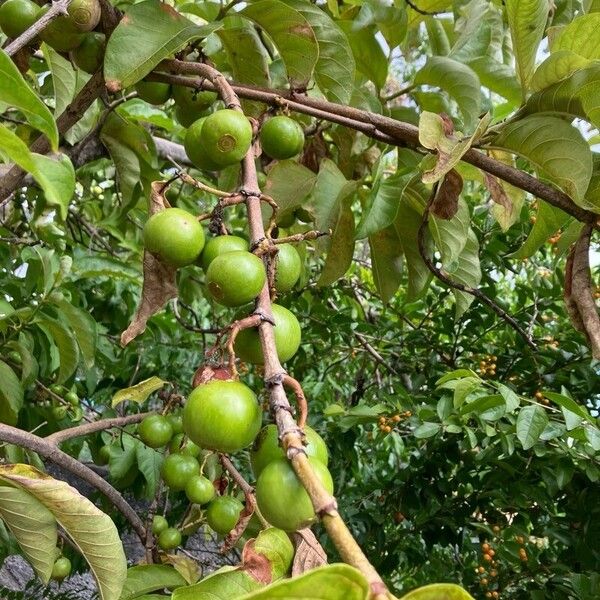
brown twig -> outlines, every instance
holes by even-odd
[[[422,9],[415,5],[415,3],[411,0],[405,0],[406,4],[418,13],[425,16],[432,16],[442,14],[447,11],[441,10],[443,11],[429,11]]]
[[[331,235],[332,231],[331,229],[326,232],[320,231],[309,231],[304,233],[300,233],[288,236],[281,238],[273,239],[272,242],[277,245],[281,244],[290,243],[298,243],[300,242],[314,240],[324,236]]]
[[[505,311],[497,304],[480,290],[457,282],[453,280],[434,264],[427,249],[425,237],[429,221],[430,210],[437,191],[437,185],[435,185],[429,199],[424,211],[422,220],[418,232],[418,248],[422,259],[428,268],[436,278],[452,288],[469,294],[475,297],[492,309],[496,314],[506,322],[520,335],[530,348],[537,351],[537,346],[525,330],[518,324],[514,318]]]
[[[308,407],[305,395],[301,385],[297,380],[288,374],[284,374],[282,382],[284,386],[290,388],[293,392],[297,401],[299,415],[297,421],[298,425],[302,430],[305,427],[308,414]]]
[[[236,359],[234,347],[236,338],[241,330],[257,327],[261,323],[261,318],[259,314],[254,314],[239,320],[237,320],[230,326],[228,340],[226,346],[229,358],[229,367],[232,377],[237,377],[237,371],[235,363]]]

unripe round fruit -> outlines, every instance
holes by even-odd
[[[173,435],[177,435],[183,432],[183,422],[181,414],[171,414],[173,413],[167,415],[167,418],[173,430]]]
[[[240,237],[232,235],[223,235],[219,236],[213,237],[207,241],[201,256],[202,265],[205,270],[207,270],[210,264],[216,257],[229,252],[238,251],[248,251],[249,246],[247,241]]]
[[[162,105],[170,98],[171,92],[171,88],[170,84],[166,83],[150,81],[140,81],[136,83],[135,88],[139,98],[152,105]]]
[[[206,280],[209,293],[220,304],[231,307],[244,305],[254,299],[261,291],[266,280],[266,273],[262,260],[250,252],[242,251],[235,251],[219,255],[211,263],[206,272]]]
[[[68,402],[73,406],[78,406],[80,402],[79,396],[74,392],[70,391],[65,395],[64,399]]]
[[[105,445],[99,448],[97,457],[96,464],[103,466],[109,463],[110,459],[110,446]]]
[[[210,109],[202,110],[195,112],[188,112],[186,109],[176,105],[174,114],[176,119],[183,127],[188,128],[197,120],[210,114]]]
[[[84,36],[72,23],[69,16],[61,16],[50,22],[39,34],[39,38],[58,52],[67,52],[75,49],[83,42]],[[38,18],[44,15],[49,10],[50,6],[49,4],[42,7],[38,15]]]
[[[214,531],[222,535],[229,533],[237,524],[243,505],[238,499],[231,496],[219,496],[212,501],[208,506],[206,513],[207,522]]]
[[[104,34],[96,32],[90,32],[85,34],[80,45],[70,52],[71,61],[80,69],[89,74],[93,74],[100,69],[103,63],[106,41]]]
[[[301,343],[301,327],[295,315],[285,307],[273,303],[272,309],[275,325],[274,330],[275,344],[280,361],[285,362],[295,355]],[[239,332],[236,338],[234,346],[236,354],[240,360],[254,364],[264,364],[264,357],[257,328],[248,328]]]
[[[285,159],[290,158],[296,155],[303,149],[304,143],[304,134],[300,125],[292,119],[286,116],[276,116],[262,124],[259,137],[262,149],[266,154],[275,159]]]
[[[187,155],[190,160],[198,169],[208,171],[215,171],[222,168],[210,159],[202,142],[201,137],[201,130],[207,117],[202,117],[197,120],[188,128],[184,141],[184,147]]]
[[[101,9],[98,0],[72,0],[68,7],[68,16],[64,17],[71,27],[80,32],[89,32],[96,28],[100,21],[101,15]],[[59,17],[57,21],[63,18]]]
[[[10,38],[17,38],[37,20],[40,8],[36,3],[30,0],[6,0],[0,7],[0,29]]]
[[[283,450],[279,444],[278,432],[276,424],[269,424],[261,430],[256,439],[250,454],[252,469],[255,477],[258,477],[262,471],[267,465],[275,460],[285,459],[285,455]],[[325,443],[322,437],[313,429],[309,426],[305,426],[304,430],[306,437],[307,444],[304,448],[307,455],[327,466],[329,457],[328,451]]]
[[[17,351],[12,351],[8,353],[8,359],[12,362],[18,365],[22,364],[22,359],[21,354]]]
[[[164,530],[168,529],[169,525],[167,520],[164,516],[160,515],[156,515],[153,517],[152,528],[152,533],[156,536],[160,535]]]
[[[158,544],[161,549],[165,551],[171,550],[177,548],[181,543],[182,539],[181,532],[175,528],[170,527],[160,533],[158,537]]]
[[[169,443],[173,435],[173,431],[171,425],[166,417],[162,415],[154,414],[144,418],[138,427],[138,434],[143,442],[148,446],[152,448],[160,448]]]
[[[217,99],[217,95],[215,92],[198,90],[185,86],[174,85],[172,88],[172,95],[177,107],[184,117],[192,122],[199,118]],[[186,127],[190,125],[182,123]]]
[[[302,269],[302,262],[299,253],[293,245],[289,244],[282,244],[277,246],[278,250],[276,261],[276,271],[275,284],[277,291],[281,293],[286,292],[292,289],[300,277]]]
[[[267,178],[266,174],[262,171],[258,171],[257,174],[257,181],[260,189],[262,190],[266,184],[267,182]]]
[[[146,223],[143,232],[144,243],[147,250],[166,263],[179,267],[190,264],[196,260],[204,246],[204,233],[201,225],[193,215],[184,210],[177,208],[168,208],[151,216]]]
[[[197,445],[189,439],[185,437],[185,434],[180,433],[174,436],[169,445],[169,451],[172,453],[178,453],[194,457],[198,457],[202,449]]]
[[[59,396],[61,396],[65,393],[65,389],[62,385],[58,384],[53,384],[49,386],[50,391]]]
[[[186,495],[189,501],[201,505],[206,504],[214,498],[215,494],[215,489],[213,483],[205,477],[201,475],[198,475],[191,478],[186,485],[185,490]]]
[[[229,453],[236,452],[250,445],[258,433],[261,425],[261,410],[255,395],[250,388],[237,381],[212,380],[195,388],[188,397],[183,413],[184,429],[189,438],[203,448]]]
[[[268,522],[274,526],[289,532],[298,530],[308,526],[315,521],[316,517],[311,500],[294,471],[290,463],[285,459],[279,459],[268,464],[262,471],[257,481],[256,490],[256,498],[259,509]],[[333,494],[333,482],[327,467],[318,460],[309,457],[310,463],[317,477],[328,492]]]
[[[190,478],[199,474],[200,468],[198,461],[193,457],[181,454],[171,454],[164,459],[161,470],[161,474],[164,481],[168,487],[175,491],[183,490]]]
[[[64,419],[67,415],[67,407],[63,405],[59,405],[52,408],[52,415],[56,420],[60,420]]]
[[[71,563],[69,559],[65,557],[59,557],[55,562],[52,569],[51,576],[52,579],[60,581],[68,577],[71,571]]]
[[[207,117],[201,131],[201,140],[209,158],[215,163],[222,166],[227,166],[240,161],[245,155],[250,147],[252,140],[252,126],[243,113],[230,109],[223,109],[213,113]]]

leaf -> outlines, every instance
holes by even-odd
[[[468,62],[469,67],[477,74],[482,85],[486,87],[493,92],[503,97],[515,106],[520,103],[522,95],[522,90],[516,77],[514,71],[511,67],[489,57],[483,56]]]
[[[495,421],[503,417],[506,412],[506,405],[503,397],[499,394],[493,394],[480,397],[462,406],[460,413],[462,414],[476,413],[483,421]]]
[[[194,585],[178,588],[173,592],[172,600],[197,600],[200,598],[204,598],[212,600],[228,600],[241,598],[245,598],[247,594],[263,586],[247,573],[243,571],[238,567],[225,566],[219,569],[203,579]]]
[[[479,243],[476,234],[470,229],[465,246],[458,259],[456,268],[448,273],[452,279],[469,287],[473,288],[477,288],[481,280],[481,270],[479,258]],[[454,289],[453,293],[456,299],[455,318],[459,319],[470,306],[474,300],[474,296],[465,292]]]
[[[104,74],[107,88],[112,92],[116,92],[139,81],[149,73],[164,59],[169,57],[194,39],[202,38],[222,27],[221,23],[213,23],[199,27],[166,4],[157,0],[146,0],[130,7],[108,39],[104,61]],[[135,53],[131,52],[131,40],[135,40]]]
[[[523,91],[527,90],[534,68],[538,48],[543,36],[548,14],[549,6],[547,0],[506,0],[506,9],[516,62],[518,75]]]
[[[455,584],[445,583],[437,583],[428,585],[418,588],[403,596],[399,600],[474,600],[472,596],[461,587]]]
[[[593,166],[592,175],[583,203],[582,202],[583,207],[596,213],[600,213],[600,153],[593,153]]]
[[[571,398],[563,394],[552,392],[542,391],[543,395],[557,404],[562,408],[566,409],[595,426],[596,421],[589,413],[585,407],[579,404]]]
[[[540,91],[570,76],[572,73],[588,66],[590,61],[580,55],[568,50],[562,50],[553,53],[544,60],[537,68],[532,78],[530,86],[533,91]]]
[[[525,191],[512,185],[485,172],[483,180],[485,185],[489,191],[494,203],[491,210],[492,215],[497,221],[504,232],[517,222],[520,216],[522,207],[525,200]],[[495,159],[514,167],[514,157],[508,153],[502,151],[490,152]]]
[[[29,86],[10,57],[0,48],[0,101],[17,109],[23,114],[29,124],[47,137],[55,153],[58,149],[59,136],[54,117],[48,108]],[[0,141],[0,148],[4,149],[4,143]]]
[[[523,408],[519,411],[516,424],[516,433],[517,437],[521,443],[524,450],[528,450],[536,444],[548,423],[548,418],[544,409],[536,405],[531,405]]]
[[[84,311],[74,306],[63,297],[57,300],[53,300],[54,304],[59,307],[75,337],[80,351],[85,363],[86,368],[90,369],[94,366],[95,359],[97,336],[96,323],[92,317]]]
[[[4,423],[14,426],[17,422],[19,412],[23,404],[24,398],[24,390],[17,376],[9,365],[0,359],[0,423]]]
[[[186,581],[172,566],[164,565],[139,565],[127,569],[127,576],[119,600],[133,600],[150,592],[162,590],[166,588],[171,589],[186,585]]]
[[[0,479],[20,488],[33,496],[50,511],[87,561],[96,579],[101,600],[118,600],[126,577],[126,559],[117,529],[109,516],[100,511],[92,502],[66,483],[53,478],[28,465],[0,465]]]
[[[311,79],[319,56],[319,49],[314,32],[309,22],[300,12],[278,0],[259,0],[247,5],[239,14],[251,20],[263,29],[269,35],[277,49],[286,68],[288,78],[292,88],[304,89]]]
[[[590,182],[592,171],[592,155],[587,143],[579,131],[563,120],[555,117],[545,116],[531,116],[506,125],[492,143],[493,147],[506,149],[526,159],[536,170],[540,176],[548,179],[572,198],[575,203],[581,203]]]
[[[457,379],[468,378],[477,378],[476,373],[470,369],[456,369],[444,375],[435,382],[435,385],[439,387],[448,382],[453,381]]]
[[[470,230],[470,215],[467,203],[462,199],[458,202],[457,211],[453,218],[449,220],[444,220],[432,215],[429,224],[429,229],[437,247],[441,254],[443,265],[447,271],[453,271],[456,265],[455,264],[466,246]]]
[[[310,25],[315,35],[318,45],[318,58],[314,71],[314,77],[319,88],[328,100],[341,104],[348,104],[353,93],[355,70],[356,66],[353,54],[347,37],[329,15],[317,6],[302,0],[284,0],[286,4],[294,8],[304,16]]]
[[[144,493],[145,497],[150,499],[154,496],[158,484],[161,478],[160,471],[163,461],[163,454],[141,443],[137,443],[135,449],[135,456],[138,469],[145,479]]]
[[[79,359],[79,349],[75,339],[69,330],[62,322],[43,315],[36,322],[38,326],[52,338],[58,350],[60,362],[59,371],[56,378],[56,383],[61,384],[65,382],[74,372],[77,367]]]
[[[441,429],[441,425],[437,423],[429,422],[425,422],[415,429],[413,433],[414,437],[418,439],[426,439],[432,437],[438,433]]]
[[[271,567],[271,578],[273,581],[285,575],[290,569],[294,555],[294,548],[287,533],[277,528],[271,527],[260,531],[254,542],[253,547],[254,552],[264,556],[268,559]]]
[[[181,575],[188,585],[192,585],[198,582],[201,576],[202,569],[200,564],[195,559],[179,554],[170,554],[165,557],[165,561],[173,566],[177,572]],[[190,513],[191,516],[194,513]]]
[[[54,91],[55,111],[55,115],[60,115],[72,100],[75,94],[77,80],[77,76],[76,72],[69,61],[45,43],[41,46],[49,68],[52,75],[52,83]]]
[[[506,406],[506,412],[510,413],[517,409],[520,404],[520,400],[516,393],[512,390],[503,384],[497,384],[498,390],[504,399]]]
[[[600,13],[592,13],[579,16],[561,30],[551,43],[551,49],[552,53],[565,50],[570,51],[590,60],[595,60],[600,59],[600,41],[598,37],[598,31],[600,27]]]
[[[15,134],[0,123],[0,147],[2,151],[8,158],[30,174],[42,188],[47,203],[58,208],[61,219],[66,219],[68,205],[73,195],[75,188],[75,173],[70,160],[64,155],[53,158],[30,152],[26,144]]]
[[[133,283],[138,283],[141,276],[141,270],[135,266],[112,258],[99,256],[95,253],[91,255],[86,255],[76,254],[73,266],[73,279],[83,279],[101,277],[108,277],[112,279],[129,281]]]
[[[147,399],[150,394],[164,386],[167,382],[155,376],[154,376],[133,386],[122,389],[114,394],[112,400],[111,405],[113,408],[122,402],[127,401],[131,401],[141,405]]]
[[[560,209],[556,208],[541,200],[538,200],[538,208],[535,222],[526,240],[520,248],[509,256],[514,259],[524,259],[531,256],[547,241],[549,237],[557,232],[566,224],[570,217]]]
[[[456,102],[462,114],[465,130],[468,132],[475,128],[481,109],[481,96],[479,79],[471,68],[450,58],[438,56],[429,58],[424,66],[417,73],[414,79],[415,85],[429,85],[441,88]]]
[[[394,295],[399,287],[402,280],[402,247],[396,230],[392,225],[375,233],[369,237],[369,244],[374,282],[378,292],[384,304],[387,304]]]
[[[292,568],[292,577],[321,566],[327,563],[327,555],[318,541],[315,535],[310,528],[306,528],[293,533],[295,550]]]
[[[366,600],[369,593],[369,587],[365,577],[356,569],[346,564],[333,564],[314,569],[294,578],[282,580],[250,594],[240,596],[238,600],[271,600],[275,599],[286,600]],[[180,600],[174,596],[173,600]]]

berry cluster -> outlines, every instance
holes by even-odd
[[[479,363],[479,371],[482,376],[488,375],[489,376],[496,376],[497,360],[497,356],[493,355],[487,355],[482,358]]]
[[[412,411],[403,411],[403,412],[395,414],[389,417],[381,416],[378,421],[378,427],[380,431],[387,434],[391,433],[394,428],[402,421],[412,416]]]

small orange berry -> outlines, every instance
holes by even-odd
[[[495,533],[499,533],[501,531],[501,527],[497,525],[495,525],[492,529]]]
[[[488,552],[489,555],[493,557],[494,555],[495,557],[495,551],[492,549],[491,548]]]
[[[488,554],[484,554],[483,557],[483,558],[486,562],[490,562],[492,561],[492,557]]]
[[[480,573],[485,573],[485,567],[480,565],[477,570]]]
[[[388,425],[387,425],[383,427],[383,431],[386,433],[390,433],[392,430],[392,428]]]
[[[516,536],[516,539],[517,543],[522,544],[524,544],[524,537],[522,536]]]
[[[494,598],[498,598],[499,596],[498,592],[497,591],[493,591],[492,593],[492,597]]]
[[[484,578],[482,580],[481,578],[480,585],[483,586],[487,586],[488,584],[488,579]]]
[[[487,597],[485,598],[492,598],[492,593],[488,591],[485,596]]]
[[[490,546],[488,542],[482,544],[482,550],[485,554],[486,553],[490,550]]]
[[[489,572],[490,577],[494,578],[497,577],[497,570],[493,569]]]
[[[392,417],[392,420],[397,423],[398,422],[402,419],[401,418],[399,414],[397,414]]]

